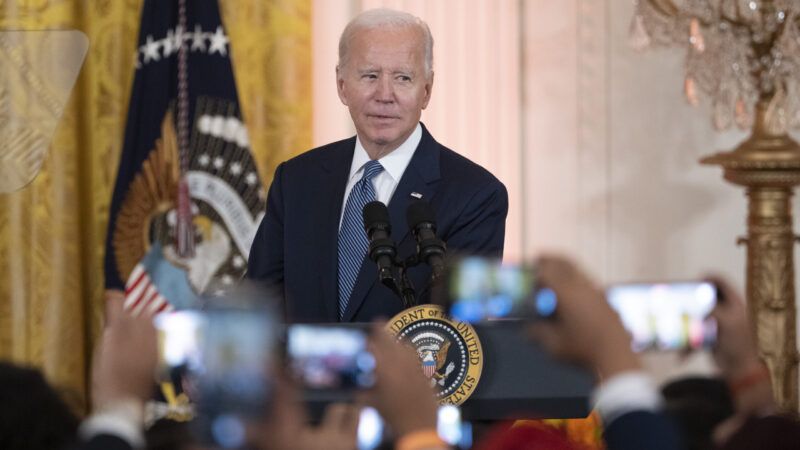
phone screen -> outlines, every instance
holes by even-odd
[[[372,387],[374,381],[375,358],[367,349],[367,332],[363,329],[330,325],[290,325],[287,334],[287,352],[289,368],[296,379],[300,381],[307,389],[318,390],[343,391]]]
[[[199,335],[200,327],[205,318],[197,311],[181,310],[181,311],[163,313],[154,317],[154,324],[158,333],[159,363],[160,369],[165,372],[181,367],[195,367],[199,366],[200,356]]]
[[[274,355],[273,338],[275,334],[274,324],[264,315],[242,310],[221,311],[206,313],[206,321],[201,333],[201,343],[202,349],[200,387],[204,395],[212,397],[202,399],[220,402],[221,406],[227,403],[233,403],[229,406],[246,410],[251,407],[255,413],[259,407],[263,406],[269,393],[270,386],[266,381],[270,379]]]
[[[162,364],[168,371],[179,371],[182,387],[196,407],[196,417],[192,424],[195,432],[202,442],[214,444],[229,448],[236,448],[243,443],[246,422],[263,416],[268,406],[271,396],[276,330],[272,317],[265,309],[214,309],[201,311],[181,311],[161,314],[154,319],[159,332]]]
[[[712,283],[704,282],[645,283],[613,285],[607,291],[607,297],[610,304],[620,316],[625,327],[632,334],[632,347],[634,351],[659,350],[697,349],[713,345],[716,339],[716,323],[708,316],[716,304],[717,298],[717,289]]]
[[[550,317],[555,313],[557,300],[554,293],[548,289],[537,289],[534,270],[523,265],[503,262],[497,259],[469,257],[455,261],[448,271],[447,280],[447,298],[450,314],[456,319],[471,323],[507,319],[529,319]]]
[[[357,448],[360,450],[370,450],[377,449],[384,442],[384,424],[380,415],[377,410],[371,407],[366,407],[361,410],[359,417],[359,421],[357,431]]]
[[[470,426],[462,422],[461,413],[460,409],[453,405],[443,405],[439,407],[437,417],[437,433],[442,440],[451,445],[461,448],[472,448]]]

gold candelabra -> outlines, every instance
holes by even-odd
[[[748,202],[747,237],[739,239],[747,246],[747,295],[749,312],[760,354],[769,368],[775,397],[781,407],[788,410],[796,410],[798,403],[798,354],[796,346],[796,324],[793,249],[795,238],[792,228],[791,198],[794,186],[800,184],[800,145],[785,134],[771,134],[766,125],[766,105],[758,105],[753,134],[735,150],[704,158],[702,163],[723,166],[725,179],[732,183],[746,187]]]
[[[746,188],[748,200],[747,236],[739,241],[747,245],[747,300],[753,331],[760,353],[769,370],[776,400],[783,409],[798,411],[798,366],[793,249],[796,238],[792,229],[791,199],[794,187],[800,184],[800,145],[788,136],[788,129],[800,127],[800,2],[784,0],[638,0],[631,28],[630,43],[640,49],[655,45],[683,46],[687,48],[685,88],[686,99],[695,106],[699,101],[699,90],[711,99],[713,124],[719,131],[734,125],[751,132],[751,136],[734,150],[703,158],[702,163],[722,166],[725,180]]]

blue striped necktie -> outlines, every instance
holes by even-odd
[[[368,240],[363,224],[362,212],[365,205],[376,199],[376,192],[371,180],[384,170],[380,163],[374,159],[365,164],[362,178],[354,185],[347,199],[338,238],[338,278],[339,300],[339,319],[343,317],[353,288],[355,284],[364,257],[367,253],[369,245]]]

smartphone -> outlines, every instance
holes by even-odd
[[[607,297],[610,304],[620,316],[625,327],[632,336],[632,347],[634,351],[699,349],[713,346],[716,341],[717,323],[708,316],[715,306],[718,299],[717,288],[712,282],[688,282],[637,283],[612,285],[607,290]]]
[[[307,389],[315,391],[349,391],[368,388],[374,384],[375,359],[367,349],[368,330],[361,328],[331,324],[327,325],[296,324],[288,326],[286,340],[286,354],[288,367],[292,375]]]
[[[556,313],[557,300],[553,290],[538,287],[536,281],[535,268],[519,264],[503,262],[498,259],[475,257],[468,257],[454,260],[448,268],[445,277],[445,302],[451,316],[459,320],[471,323],[516,319],[538,319],[551,317]]]
[[[275,360],[276,325],[269,311],[261,308],[236,309],[231,307],[198,311],[186,310],[162,314],[155,318],[156,327],[160,330],[161,365],[169,370],[182,370],[181,381],[183,390],[195,406],[196,416],[192,423],[195,434],[201,442],[225,448],[238,448],[245,444],[245,431],[247,422],[260,420],[265,414],[269,406],[273,388],[272,373]]]
[[[457,406],[451,405],[443,405],[439,407],[437,417],[437,433],[442,440],[454,447],[467,449],[472,447],[472,431],[470,422],[462,422],[461,411]]]
[[[436,432],[443,441],[455,448],[472,448],[472,425],[468,422],[461,422],[461,411],[457,406],[449,405],[441,405],[439,409],[436,422]],[[362,409],[358,421],[357,444],[358,450],[372,450],[380,447],[388,441],[386,434],[386,427],[380,414],[373,408],[367,407]]]
[[[190,396],[188,379],[190,367],[195,368],[199,366],[200,360],[199,328],[204,317],[197,311],[180,310],[160,313],[154,317],[154,324],[157,331],[158,352],[157,383],[159,387],[156,391],[154,401],[170,406],[166,413],[166,417],[177,420],[191,420],[194,415]]]
[[[167,374],[175,368],[195,367],[199,365],[200,352],[199,339],[199,328],[204,319],[199,311],[182,310],[173,312],[167,312],[159,314],[154,317],[154,324],[157,331],[159,363],[159,371]]]
[[[385,442],[385,428],[383,420],[377,410],[371,407],[365,407],[360,412],[357,430],[357,446],[358,450],[371,450],[379,448]]]

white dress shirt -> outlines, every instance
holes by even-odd
[[[396,149],[378,160],[382,166],[384,170],[371,180],[376,193],[376,199],[387,205],[420,142],[422,135],[421,125],[418,123],[411,135]],[[347,199],[353,187],[362,177],[365,164],[371,160],[358,137],[357,137],[347,185],[344,194],[340,219],[340,228]]]
[[[642,411],[657,412],[663,405],[663,398],[650,377],[643,371],[631,371],[618,374],[602,382],[593,392],[592,401],[606,427],[616,419],[627,413],[635,411]]]
[[[88,441],[93,437],[104,434],[115,436],[125,441],[134,449],[140,449],[145,447],[145,439],[143,429],[143,407],[141,401],[133,399],[118,400],[112,404],[107,405],[100,410],[95,412],[81,423],[79,430],[79,435],[84,441]]]

